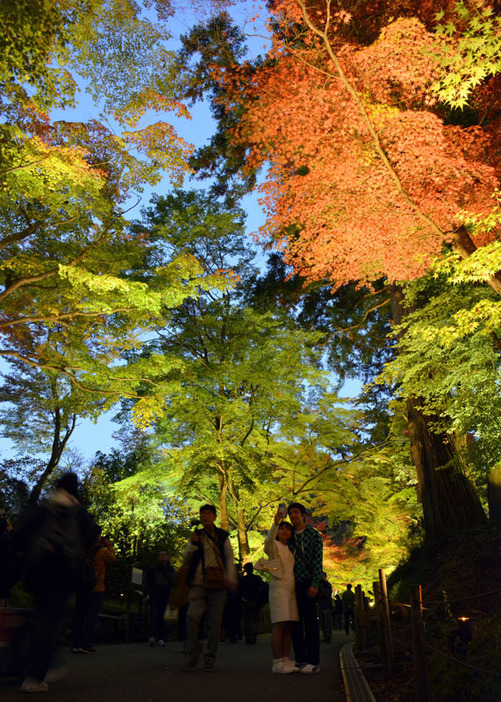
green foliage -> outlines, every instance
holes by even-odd
[[[498,462],[501,440],[498,418],[500,410],[499,399],[500,368],[498,335],[501,330],[501,307],[497,297],[490,288],[465,282],[473,277],[477,280],[483,276],[485,268],[480,263],[483,252],[463,262],[451,257],[430,276],[408,287],[406,298],[410,307],[414,307],[417,297],[421,302],[419,307],[409,314],[401,328],[395,329],[395,335],[399,337],[398,346],[399,353],[382,374],[381,380],[392,383],[398,383],[399,393],[403,396],[413,395],[422,398],[428,414],[432,416],[437,430],[446,430],[460,448],[464,443],[459,438],[467,435],[471,437],[464,460],[475,460],[481,485],[485,480],[485,472]]]
[[[114,450],[108,455],[98,453],[84,480],[84,493],[89,510],[103,530],[113,541],[120,557],[129,560],[154,559],[158,550],[169,550],[175,562],[179,561],[189,528],[189,512],[186,504],[169,490],[156,466],[159,457],[147,437],[141,437],[127,453]]]
[[[453,108],[465,108],[473,90],[488,78],[497,75],[501,70],[501,18],[495,14],[495,9],[490,5],[473,5],[461,0],[455,3],[454,11],[457,23],[444,19],[444,10],[437,13],[436,18],[437,22],[436,33],[439,38],[437,45],[437,55],[440,61],[441,73],[433,88],[438,97]]]
[[[193,295],[201,283],[201,270],[193,258],[181,258],[151,273],[149,283],[133,279],[130,273],[148,245],[143,236],[129,234],[123,204],[146,183],[158,182],[163,168],[176,180],[186,168],[187,148],[167,123],[137,123],[150,110],[179,110],[176,79],[169,67],[172,63],[164,46],[167,3],[155,2],[163,21],[157,24],[140,17],[141,6],[128,0],[89,0],[70,6],[57,0],[37,0],[33,2],[3,3],[0,9],[4,47],[0,64],[2,88],[0,139],[0,351],[4,358],[21,360],[25,365],[59,373],[87,393],[99,395],[103,407],[116,401],[117,396],[137,395],[138,375],[121,367],[126,350],[138,347],[141,334],[151,327],[165,305],[178,304],[186,294]],[[73,103],[77,82],[84,75],[95,97],[101,101],[113,128],[93,120],[85,124],[53,120],[42,109],[64,108]],[[151,421],[153,410],[144,409],[144,421]],[[127,128],[120,134],[116,120]],[[151,371],[144,381],[152,383]]]

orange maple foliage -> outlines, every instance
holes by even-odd
[[[337,286],[353,281],[369,283],[384,275],[391,282],[411,279],[421,275],[451,240],[464,212],[487,214],[494,206],[493,194],[500,180],[499,117],[483,125],[465,126],[449,123],[431,88],[438,71],[431,33],[422,20],[428,21],[435,3],[426,3],[421,18],[397,13],[391,19],[389,2],[377,3],[388,12],[387,22],[367,44],[357,40],[357,33],[367,39],[374,30],[368,18],[368,31],[350,29],[351,15],[335,11],[328,0],[312,2],[305,13],[301,0],[275,0],[275,17],[289,30],[276,37],[269,61],[252,74],[242,69],[232,79],[225,75],[229,96],[243,95],[247,110],[233,138],[248,147],[248,168],[269,164],[268,174],[260,189],[268,217],[260,235],[272,238],[285,249],[286,260],[308,280],[330,280]],[[479,234],[474,242],[481,246],[500,234],[494,230]],[[289,31],[292,22],[300,24],[300,39]],[[370,17],[376,16],[372,2]]]

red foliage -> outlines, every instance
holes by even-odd
[[[450,237],[461,212],[486,213],[493,208],[492,194],[498,183],[500,171],[499,152],[499,130],[490,126],[458,126],[447,124],[430,88],[437,72],[430,48],[432,37],[417,17],[410,17],[413,3],[407,3],[403,18],[388,22],[377,39],[367,45],[344,39],[349,33],[346,15],[334,17],[327,43],[311,31],[293,46],[276,41],[271,60],[256,71],[253,77],[228,87],[231,100],[233,89],[244,95],[247,110],[234,139],[249,146],[249,167],[270,163],[269,172],[260,192],[269,217],[260,234],[276,239],[285,249],[288,262],[309,280],[329,279],[337,286],[354,280],[368,283],[384,275],[391,281],[409,279],[422,275]],[[299,0],[275,0],[277,15],[301,22],[301,9]],[[326,3],[318,1],[308,14],[320,23],[326,16]],[[477,243],[485,243],[496,234],[492,232]],[[391,3],[378,3],[388,10]]]

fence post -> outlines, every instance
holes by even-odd
[[[384,643],[385,659],[384,661],[386,669],[390,672],[392,671],[394,663],[393,646],[391,628],[389,605],[385,573],[383,569],[379,569],[379,584],[381,604],[381,610],[383,635]]]
[[[377,627],[377,638],[379,647],[381,662],[384,666],[386,660],[384,636],[383,635],[382,612],[381,601],[381,597],[379,581],[373,581],[373,587]]]
[[[366,614],[364,606],[364,597],[361,584],[360,584],[355,587],[355,594],[356,598],[355,607],[355,630],[357,650],[365,650],[367,647],[367,631]]]
[[[412,633],[412,644],[415,691],[415,698],[416,702],[427,702],[428,698],[427,687],[427,683],[426,660],[424,646],[424,628],[422,608],[422,594],[421,585],[414,585],[411,589],[411,611]]]

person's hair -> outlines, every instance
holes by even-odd
[[[251,574],[253,573],[254,568],[252,563],[250,562],[248,562],[244,564],[243,569],[246,573]]]
[[[303,504],[296,502],[294,502],[289,505],[288,509],[288,513],[290,516],[290,513],[291,509],[295,508],[299,510],[304,518],[306,514],[306,509]]]
[[[199,510],[199,514],[200,513],[205,510],[210,511],[215,515],[213,516],[217,516],[217,514],[216,507],[213,505],[208,503],[203,505],[202,505]]]
[[[288,528],[290,532],[291,535],[289,540],[289,544],[292,544],[294,541],[294,529],[291,523],[285,520],[280,522],[277,529],[277,533],[276,540],[278,540],[278,532],[280,528],[284,526]]]
[[[347,585],[347,589],[351,590],[352,588],[352,584],[350,583],[348,584]]]
[[[67,472],[58,479],[56,483],[56,489],[63,489],[70,494],[76,498],[80,500],[79,489],[79,483],[78,478],[76,474],[72,472]]]

